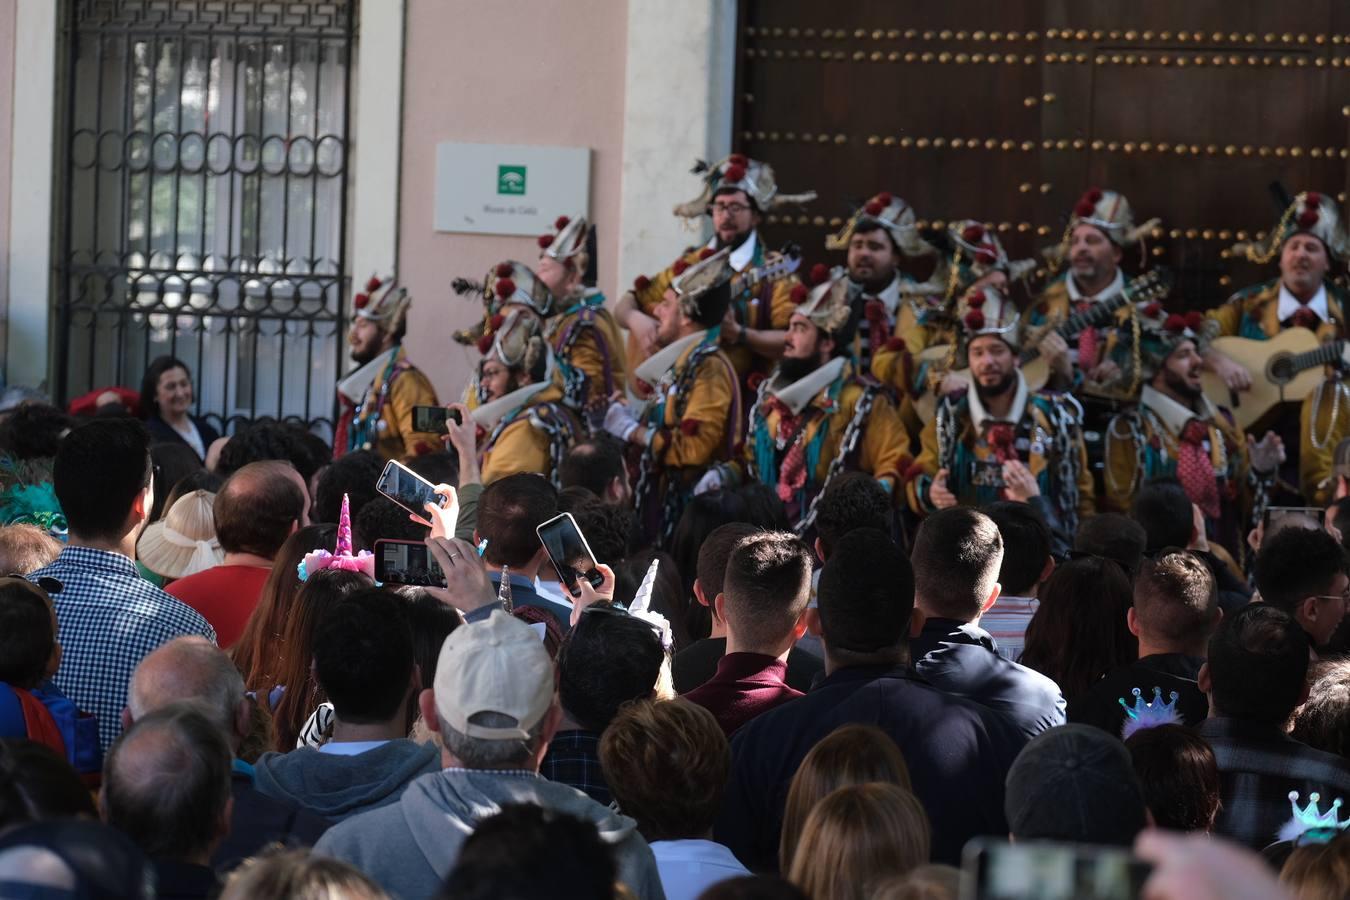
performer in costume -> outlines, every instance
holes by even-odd
[[[891,493],[912,461],[906,451],[908,437],[890,398],[879,381],[857,374],[850,349],[867,301],[856,295],[844,268],[835,268],[824,282],[813,288],[791,317],[783,356],[772,375],[761,383],[749,417],[749,433],[742,459],[708,470],[696,491],[734,485],[744,478],[756,478],[776,490],[799,534],[808,532],[814,521],[816,499],[841,471],[864,471]]]
[[[1073,534],[1079,518],[1094,511],[1093,487],[1081,430],[1081,409],[1070,394],[1029,391],[1018,365],[1021,321],[1015,305],[999,288],[986,284],[961,296],[957,309],[961,333],[956,361],[969,366],[971,381],[965,393],[940,398],[935,416],[922,430],[920,456],[906,473],[908,501],[918,515],[959,504],[982,505],[1002,498],[1037,503],[1061,529]]]
[[[583,433],[575,411],[585,379],[572,379],[569,384],[543,335],[542,320],[521,304],[511,303],[494,316],[496,329],[482,338],[483,356],[478,371],[479,403],[470,413],[480,430],[479,445],[481,480],[485,485],[507,475],[523,472],[550,473],[555,481],[564,454]],[[505,293],[501,283],[509,279],[502,277],[495,284]]]
[[[1345,294],[1329,277],[1331,266],[1350,257],[1350,246],[1333,196],[1304,191],[1288,207],[1263,246],[1253,243],[1238,244],[1232,251],[1264,266],[1278,257],[1280,277],[1242,290],[1208,314],[1208,334],[1266,340],[1288,328],[1306,327],[1324,342],[1346,337]],[[1327,380],[1303,400],[1297,420],[1299,429],[1295,437],[1292,403],[1282,404],[1276,414],[1279,434],[1297,455],[1297,480],[1307,502],[1324,505],[1331,500],[1333,451],[1340,438],[1350,434],[1350,394],[1338,365],[1327,370]],[[1205,365],[1221,376],[1232,391],[1250,388],[1252,373],[1213,347],[1205,355]],[[1295,473],[1286,473],[1291,482]]]
[[[650,387],[651,399],[637,409],[625,402],[613,402],[605,418],[604,429],[640,452],[634,498],[642,526],[650,538],[663,545],[669,538],[689,496],[709,466],[730,461],[743,438],[744,419],[738,382],[732,363],[720,349],[720,328],[731,302],[731,251],[725,248],[688,268],[666,288],[664,300],[654,309],[658,319],[657,343],[660,350],[637,367],[634,375]]]
[[[772,258],[757,230],[764,214],[786,204],[805,204],[816,197],[814,191],[793,195],[779,194],[772,169],[766,164],[735,153],[714,165],[699,162],[694,171],[702,177],[703,190],[698,198],[675,207],[675,214],[689,220],[711,216],[714,235],[703,248],[689,248],[671,265],[653,277],[639,276],[614,309],[617,320],[631,333],[629,364],[634,365],[658,350],[656,309],[670,284],[695,263],[720,250],[728,250],[731,269],[741,275],[764,266]],[[742,379],[753,369],[766,372],[782,352],[784,336],[793,307],[791,291],[798,282],[794,277],[784,277],[735,290],[730,310],[719,333],[726,352]]]
[[[1284,452],[1281,440],[1270,431],[1259,443],[1239,433],[1228,410],[1214,405],[1202,392],[1200,376],[1205,343],[1204,317],[1198,312],[1169,315],[1155,302],[1139,313],[1141,366],[1146,379],[1137,408],[1114,416],[1108,427],[1105,464],[1106,507],[1127,512],[1141,484],[1156,477],[1176,477],[1204,515],[1208,541],[1223,546],[1234,559],[1241,560],[1244,535],[1264,505],[1264,497]]]
[[[1136,227],[1129,201],[1116,191],[1092,188],[1083,194],[1072,213],[1060,244],[1045,251],[1046,258],[1057,267],[1067,262],[1069,268],[1052,279],[1032,307],[1027,318],[1029,329],[1052,328],[1072,314],[1119,298],[1127,283],[1120,266],[1125,251],[1139,244],[1160,222],[1153,218]],[[1133,401],[1142,378],[1134,362],[1132,349],[1134,304],[1126,303],[1117,312],[1114,326],[1088,328],[1080,332],[1069,351],[1074,373],[1071,384],[1058,377],[1050,384],[1057,389],[1071,389],[1091,397],[1115,401]],[[1065,341],[1057,335],[1048,335],[1043,342],[1056,349]],[[1122,342],[1120,328],[1130,332],[1130,337]]]
[[[355,449],[373,449],[386,459],[400,459],[437,451],[442,445],[438,435],[413,430],[413,408],[420,405],[439,406],[435,391],[425,374],[413,366],[400,344],[406,332],[406,317],[412,301],[405,288],[397,286],[393,279],[370,278],[363,292],[355,295],[353,321],[348,337],[351,357],[360,367],[339,382],[337,388],[342,409],[335,433],[334,448],[336,457]]]

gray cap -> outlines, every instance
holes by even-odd
[[[1050,729],[1031,740],[1015,760],[1006,778],[1005,813],[1013,837],[1018,840],[1044,839],[1129,847],[1146,824],[1146,808],[1142,789],[1125,745],[1107,732],[1088,725],[1070,724]]]

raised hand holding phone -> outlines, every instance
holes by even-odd
[[[429,593],[443,603],[456,609],[466,615],[486,605],[497,604],[497,599],[486,566],[471,543],[461,539],[436,537],[427,539],[426,545],[432,557],[445,575],[446,588],[425,588]]]

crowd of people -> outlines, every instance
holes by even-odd
[[[23,391],[0,397],[0,700],[0,897],[63,890],[75,896],[446,898],[956,898],[961,877],[987,886],[999,848],[1064,844],[1070,856],[1113,848],[1147,865],[1149,898],[1347,897],[1350,884],[1350,648],[1350,408],[1337,367],[1301,402],[1241,421],[1227,405],[1257,394],[1254,373],[1209,342],[1223,334],[1258,341],[1302,329],[1314,341],[1342,336],[1342,305],[1328,274],[1348,244],[1330,198],[1300,193],[1253,258],[1280,261],[1280,278],[1203,314],[1167,313],[1163,279],[1119,267],[1151,230],[1115,191],[1085,192],[1051,257],[1067,267],[1035,293],[994,232],[972,219],[921,232],[913,209],[891,193],[873,195],[826,244],[847,262],[800,276],[801,251],[770,252],[757,227],[784,202],[766,164],[737,155],[700,170],[703,193],[676,213],[711,217],[714,236],[609,305],[594,287],[594,231],[582,216],[559,218],[532,265],[506,260],[456,289],[485,303],[482,322],[457,336],[483,354],[463,402],[443,406],[402,347],[411,297],[393,280],[372,279],[353,300],[352,373],[338,385],[340,415],[332,445],[294,422],[229,423],[197,415],[191,370],[172,356],[150,362],[140,391],[109,387],[59,409]],[[426,483],[437,500],[408,508],[378,489],[391,461]],[[567,513],[590,557],[555,561],[537,529]],[[427,556],[409,575],[375,568],[382,541],[401,541]]]

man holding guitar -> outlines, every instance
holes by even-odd
[[[1301,343],[1293,337],[1268,348],[1295,351],[1299,366],[1321,367],[1321,361],[1307,352],[1322,343],[1346,337],[1345,297],[1328,276],[1333,261],[1345,261],[1350,249],[1333,196],[1305,191],[1293,199],[1263,246],[1253,243],[1238,244],[1232,251],[1262,265],[1279,258],[1280,278],[1247,288],[1208,313],[1210,333],[1219,337],[1205,355],[1205,366],[1213,371],[1238,403],[1249,406],[1244,419],[1263,418],[1272,403],[1262,395],[1272,394],[1284,409],[1279,421],[1281,434],[1297,452],[1300,489],[1309,503],[1320,495],[1318,485],[1331,473],[1334,446],[1350,427],[1350,393],[1342,382],[1340,353],[1332,354],[1335,367],[1326,378],[1298,377],[1299,371],[1290,371],[1291,381],[1280,391],[1269,390],[1263,343],[1300,328],[1316,337]],[[1296,437],[1293,433],[1292,403],[1302,401]]]
[[[1105,464],[1106,507],[1114,511],[1128,511],[1140,486],[1153,478],[1176,477],[1205,518],[1207,539],[1224,547],[1234,559],[1241,559],[1242,544],[1253,509],[1263,506],[1259,495],[1267,490],[1284,455],[1282,440],[1269,431],[1259,443],[1243,435],[1228,412],[1212,403],[1202,392],[1201,375],[1205,320],[1201,313],[1169,314],[1156,302],[1139,313],[1141,371],[1145,379],[1137,408],[1116,415],[1108,425]]]
[[[1159,223],[1155,218],[1135,227],[1132,210],[1126,198],[1115,191],[1092,188],[1083,194],[1073,211],[1061,243],[1045,253],[1052,263],[1061,264],[1067,260],[1069,268],[1051,281],[1031,309],[1028,324],[1033,329],[1053,326],[1075,313],[1118,298],[1127,286],[1120,265],[1125,250],[1134,246]],[[1132,304],[1124,304],[1117,311],[1114,324],[1082,329],[1071,348],[1059,335],[1049,335],[1041,344],[1043,352],[1050,352],[1063,342],[1074,366],[1071,383],[1057,376],[1050,383],[1055,388],[1113,400],[1131,400],[1138,386],[1131,358],[1118,341],[1116,327],[1127,327],[1134,312]]]
[[[771,259],[757,230],[766,212],[787,204],[803,204],[815,198],[814,191],[795,195],[780,195],[770,166],[735,153],[713,166],[700,162],[694,172],[702,176],[703,190],[700,196],[675,208],[675,214],[687,219],[711,216],[714,235],[705,247],[688,249],[671,265],[653,277],[639,276],[615,306],[615,318],[630,332],[629,363],[634,366],[658,350],[655,310],[671,283],[693,264],[723,249],[728,250],[731,269],[739,275],[764,268]],[[763,278],[736,291],[721,330],[722,344],[742,380],[752,370],[766,371],[781,354],[788,321],[794,306],[790,294],[797,281],[789,271],[780,277]]]
[[[1002,290],[988,284],[962,295],[956,309],[961,336],[956,359],[963,364],[968,357],[971,381],[965,393],[940,398],[935,415],[922,430],[920,456],[906,474],[908,503],[917,515],[960,504],[979,506],[1004,498],[1038,505],[1056,525],[1073,534],[1079,518],[1095,511],[1094,490],[1082,434],[1080,406],[1070,395],[1030,390],[1018,365],[1021,323],[1016,307]]]

